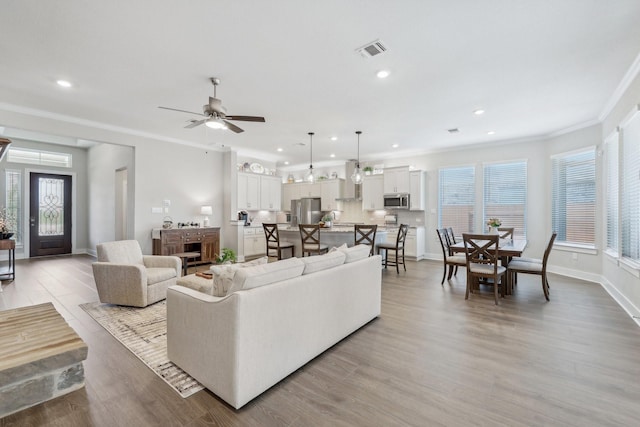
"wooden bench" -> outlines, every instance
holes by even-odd
[[[35,305],[0,312],[0,418],[78,389],[84,386],[84,371],[82,361],[87,358],[88,347],[50,303]]]

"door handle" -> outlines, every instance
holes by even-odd
[[[35,225],[35,217],[30,217],[30,223],[31,227],[34,227]]]

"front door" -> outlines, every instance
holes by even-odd
[[[71,254],[71,176],[41,173],[30,173],[30,257],[67,254]]]

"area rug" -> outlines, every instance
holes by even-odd
[[[162,301],[144,308],[139,308],[118,306],[96,302],[79,305],[95,320],[184,398],[189,396],[205,388],[185,372],[170,361],[167,355],[167,346],[166,301]]]

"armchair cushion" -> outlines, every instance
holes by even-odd
[[[178,276],[174,268],[159,268],[153,267],[151,268],[146,268],[147,281],[147,285],[150,285],[174,278]]]
[[[178,277],[181,273],[182,267],[182,263],[181,259],[175,256],[163,256],[143,255],[143,263],[145,267],[150,268],[172,268],[176,270]]]

